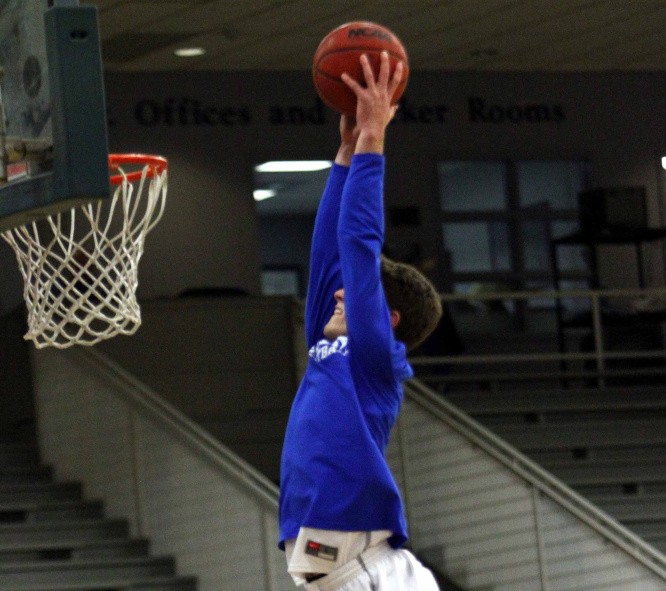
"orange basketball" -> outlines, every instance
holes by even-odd
[[[312,70],[314,85],[323,102],[337,112],[355,116],[356,112],[356,96],[341,79],[341,74],[345,72],[365,86],[363,71],[359,60],[362,53],[366,53],[376,76],[379,70],[381,51],[388,51],[391,73],[399,61],[403,62],[403,79],[393,97],[393,103],[398,102],[406,87],[409,73],[408,58],[402,43],[394,33],[385,27],[371,22],[357,21],[342,25],[333,30],[321,41],[314,55]]]

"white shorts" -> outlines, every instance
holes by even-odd
[[[410,551],[403,549],[394,549],[384,542],[365,551],[357,558],[338,568],[322,578],[305,585],[306,591],[439,591],[438,586],[431,572],[422,565]]]

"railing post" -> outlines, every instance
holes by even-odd
[[[399,450],[399,454],[402,471],[403,483],[403,489],[402,493],[406,520],[408,525],[409,535],[412,547],[416,549],[416,539],[411,528],[413,522],[412,518],[407,466],[408,460],[403,424],[403,418],[406,405],[403,403],[402,411],[397,420],[394,429],[394,433],[396,437]]]
[[[145,501],[143,477],[142,471],[140,467],[140,460],[141,452],[138,431],[138,422],[137,411],[128,405],[129,421],[129,428],[132,480],[135,510],[134,509],[135,522],[134,526],[135,530],[134,534],[140,537],[145,537],[149,535],[147,529],[145,511]]]
[[[549,591],[546,564],[546,560],[542,535],[542,530],[540,516],[540,493],[536,486],[532,485],[531,487],[532,505],[534,514],[535,534],[536,538],[537,556],[541,585],[541,591]]]
[[[269,514],[259,505],[262,534],[262,554],[264,563],[263,567],[264,577],[264,587],[266,591],[277,591],[276,583],[273,565],[271,558],[271,545],[277,542],[273,538],[271,529],[269,525]]]
[[[605,370],[605,361],[603,331],[600,307],[600,300],[598,292],[592,292],[591,297],[593,328],[593,333],[595,346],[596,366],[598,374],[597,381],[599,387],[604,387],[605,381],[603,377]]]

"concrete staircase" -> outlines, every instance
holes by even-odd
[[[20,591],[197,591],[196,579],[188,577],[178,577],[173,559],[169,557],[150,556],[148,540],[131,538],[126,521],[105,518],[101,502],[83,499],[81,484],[73,482],[54,482],[50,468],[40,465],[36,446],[20,443],[0,443],[0,590]]]

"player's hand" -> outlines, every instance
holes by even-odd
[[[340,120],[340,134],[342,143],[354,146],[358,137],[359,132],[355,118],[344,114],[342,114]]]
[[[340,129],[341,142],[339,150],[336,156],[335,162],[340,165],[349,166],[354,153],[359,133],[355,118],[344,114],[341,115],[339,127]]]
[[[359,131],[359,138],[357,142],[356,152],[364,151],[383,153],[384,137],[386,128],[395,115],[397,109],[397,105],[392,104],[392,99],[403,77],[403,62],[398,62],[392,76],[390,72],[389,54],[384,50],[380,55],[380,67],[376,78],[374,74],[367,55],[363,54],[360,59],[365,81],[364,87],[346,73],[342,74],[342,79],[355,94],[357,98],[356,120]]]

